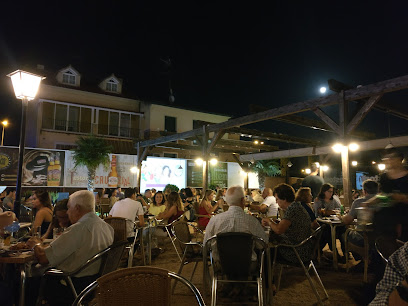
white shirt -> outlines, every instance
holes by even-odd
[[[48,248],[45,248],[45,254],[49,262],[50,266],[58,268],[65,272],[70,272],[74,271],[84,264],[89,259],[112,244],[114,239],[114,230],[110,225],[105,222],[93,212],[89,212],[80,218],[77,222],[66,229],[60,237],[52,242]],[[82,272],[74,276],[79,277],[95,275],[99,272],[100,260],[85,268]]]
[[[131,220],[127,222],[127,237],[133,237],[135,234],[133,230],[134,226],[133,221],[135,221],[137,217],[141,215],[143,216],[144,212],[141,203],[130,198],[126,198],[116,202],[109,213],[110,216],[117,217],[125,218]]]
[[[268,208],[267,213],[267,217],[276,217],[278,213],[278,209],[279,207],[274,196],[267,196],[264,200],[261,205],[263,204],[267,206]]]

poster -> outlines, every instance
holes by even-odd
[[[136,183],[135,180],[135,176],[130,170],[136,163],[138,157],[134,155],[114,154],[109,154],[110,162],[106,169],[102,164],[96,170],[94,185],[95,188],[113,188],[120,187],[125,188],[134,187]],[[75,168],[75,164],[72,157],[73,151],[66,151],[66,155],[65,166],[66,168],[64,180],[64,185],[67,187],[76,187],[87,188],[88,169],[84,166],[79,166]],[[109,180],[110,176],[112,180]]]
[[[147,157],[146,161],[142,161],[141,178],[141,185],[140,189],[143,193],[144,190],[154,188],[159,191],[162,191],[167,184],[171,184],[175,185],[180,189],[186,187],[186,160],[182,159],[153,157]]]
[[[65,155],[65,151],[38,149],[25,149],[22,169],[23,173],[22,178],[22,186],[34,186],[55,187],[59,187],[63,185],[64,169]],[[0,150],[0,177],[1,185],[10,186],[16,186],[19,154],[19,148],[3,147]]]

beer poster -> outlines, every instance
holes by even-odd
[[[63,185],[64,169],[65,151],[51,150],[25,149],[22,168],[23,172],[22,179],[22,186],[34,186],[55,187],[59,187]],[[2,147],[0,150],[0,185],[7,186],[16,186],[19,154],[19,149],[12,147]]]
[[[135,186],[135,175],[129,170],[136,165],[136,155],[113,154],[109,154],[110,162],[106,169],[102,164],[96,170],[94,186],[96,188],[114,188],[118,187],[127,188]],[[85,188],[87,187],[88,171],[85,166],[79,166],[75,168],[75,164],[72,157],[73,151],[66,151],[66,158],[65,185],[67,187],[78,187]]]

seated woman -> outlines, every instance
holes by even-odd
[[[316,229],[320,226],[316,219],[316,217],[311,207],[312,196],[311,189],[312,188],[306,187],[300,187],[296,193],[295,198],[295,202],[300,202],[303,207],[307,212],[311,220],[311,225],[312,229]]]
[[[167,220],[167,224],[171,223],[178,218],[184,213],[183,205],[180,197],[178,193],[173,191],[168,195],[166,203],[166,209],[163,213],[158,214],[156,218],[159,219]]]
[[[334,186],[328,183],[326,183],[322,185],[320,192],[313,205],[313,209],[314,211],[316,216],[328,216],[336,214],[334,210],[337,209],[341,209],[341,204],[337,199],[333,198]]]
[[[48,192],[44,190],[36,190],[32,198],[32,206],[36,209],[36,213],[32,229],[32,234],[36,234],[38,227],[41,227],[41,237],[46,233],[51,222],[53,218],[53,213],[52,209],[51,200]]]
[[[205,229],[209,221],[212,214],[217,210],[219,206],[219,202],[217,202],[213,207],[212,205],[212,201],[214,193],[214,191],[212,190],[207,190],[204,196],[199,205],[199,215],[207,216],[209,217],[199,217],[198,222],[199,227],[202,231],[203,230]]]
[[[312,231],[311,227],[310,218],[308,214],[300,202],[294,202],[295,198],[295,193],[293,187],[283,183],[278,185],[274,188],[273,193],[280,208],[284,211],[284,215],[279,223],[277,223],[268,218],[264,218],[261,223],[265,226],[270,226],[271,229],[277,236],[279,243],[290,244],[294,245],[299,243],[310,236]],[[296,263],[298,260],[292,249],[286,248],[278,248],[279,256],[288,261]],[[307,243],[296,249],[298,252],[302,260],[306,260],[310,258],[313,246],[312,243]]]
[[[67,213],[68,207],[67,208],[68,200],[69,199],[64,199],[62,200],[57,202],[57,203],[54,208],[54,215],[51,223],[48,228],[46,233],[40,238],[45,239],[52,239],[53,237],[53,232],[54,228],[60,229],[63,228],[69,227],[71,224]]]
[[[226,201],[224,199],[225,193],[225,189],[219,189],[217,192],[215,199],[216,203],[217,203],[218,207],[223,209],[225,204],[226,205],[227,205]]]
[[[148,210],[149,214],[156,216],[165,211],[166,207],[165,203],[166,201],[166,199],[162,191],[157,191],[159,192],[156,192],[153,198],[152,204],[149,205],[149,209]]]

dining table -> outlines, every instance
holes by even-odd
[[[20,284],[19,301],[18,305],[23,306],[25,305],[24,297],[25,291],[26,272],[27,264],[35,260],[34,252],[30,250],[31,251],[12,251],[3,247],[0,251],[0,265],[14,265],[18,269],[20,278]]]
[[[346,226],[337,215],[329,215],[331,216],[323,217],[318,217],[317,220],[320,224],[325,224],[330,226],[331,234],[331,248],[333,255],[333,269],[338,270],[337,246],[336,241],[336,228],[339,226]],[[357,223],[357,222],[356,218],[353,223],[353,224]]]

